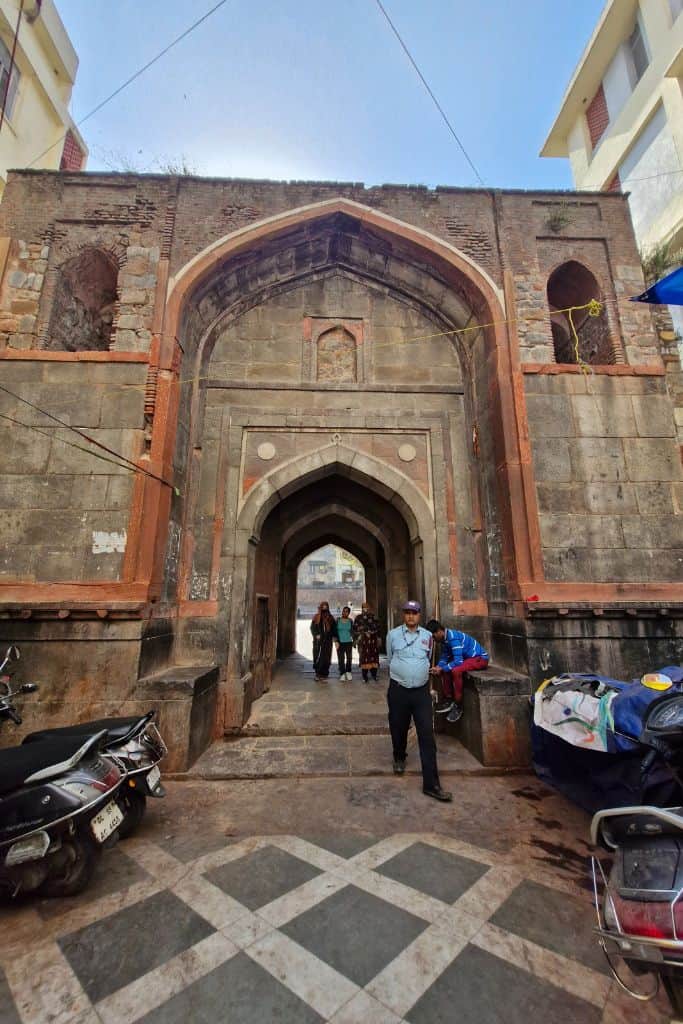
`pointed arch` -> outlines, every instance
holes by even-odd
[[[340,196],[280,213],[229,233],[208,246],[184,265],[168,282],[165,333],[175,333],[183,305],[192,293],[214,268],[228,258],[237,255],[265,242],[281,233],[335,213],[344,213],[360,222],[417,245],[456,270],[473,284],[489,308],[497,314],[495,320],[505,316],[505,299],[503,291],[483,268],[453,245],[425,230],[352,200]]]

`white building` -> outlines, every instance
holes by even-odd
[[[0,196],[4,188],[8,169],[34,167],[76,171],[84,168],[87,157],[87,149],[68,110],[78,66],[78,58],[52,0],[24,0],[22,12],[20,0],[0,0],[0,107],[6,95],[4,116],[0,130]]]

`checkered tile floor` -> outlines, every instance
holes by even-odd
[[[550,889],[507,863],[504,856],[441,835],[395,835],[378,841],[341,835],[335,840],[315,842],[294,836],[257,837],[231,843],[187,861],[143,837],[128,840],[109,854],[108,888],[72,901],[42,901],[5,911],[0,942],[0,1024],[182,1024],[244,1024],[330,1022],[337,1024],[454,1024],[527,1024],[534,1019],[549,1024],[608,1024],[625,1019],[608,1008],[612,987],[591,934],[591,914],[564,882]]]

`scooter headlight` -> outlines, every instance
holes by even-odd
[[[679,694],[657,702],[652,708],[646,719],[645,726],[649,731],[668,730],[683,728],[683,694]]]
[[[10,847],[5,859],[5,866],[10,867],[29,861],[42,859],[45,855],[50,845],[50,839],[48,833],[42,830],[34,834],[16,842]]]

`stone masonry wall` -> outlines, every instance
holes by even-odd
[[[574,374],[527,374],[525,380],[546,578],[557,581],[632,582],[683,581],[683,475],[674,422],[664,377],[621,377]]]
[[[57,362],[16,360],[0,362],[0,379],[19,399],[0,391],[0,414],[11,417],[14,423],[0,417],[0,581],[99,581],[120,579],[131,505],[133,473],[71,445],[77,444],[88,450],[90,444],[21,401],[22,397],[132,460],[142,452],[144,443],[143,416],[146,363]]]

